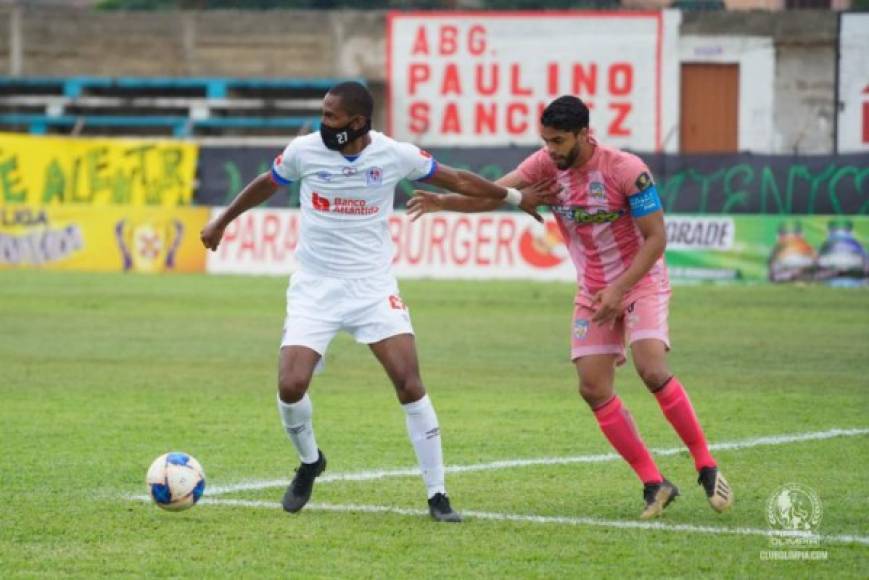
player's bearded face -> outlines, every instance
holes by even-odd
[[[553,159],[560,170],[564,170],[570,168],[576,161],[580,154],[581,150],[579,139],[574,139],[573,146],[565,155],[553,156]]]
[[[576,134],[565,132],[559,142],[550,144],[549,151],[550,156],[560,170],[565,170],[573,166],[580,154],[581,150],[580,140]]]
[[[546,149],[552,161],[555,163],[559,170],[566,170],[573,166],[582,153],[582,144],[587,141],[587,130],[583,129],[578,132],[565,131],[549,127],[543,127],[541,135],[546,145]]]

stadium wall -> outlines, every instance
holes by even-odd
[[[258,12],[232,11],[183,12],[98,12],[69,8],[24,7],[0,8],[0,30],[7,31],[0,39],[0,69],[11,75],[46,76],[82,75],[121,76],[350,77],[368,78],[380,106],[375,118],[375,126],[385,127],[386,39],[386,13],[374,11],[280,11]],[[682,15],[680,37],[723,37],[768,39],[775,57],[772,78],[751,78],[752,83],[769,89],[745,95],[744,99],[771,98],[771,106],[759,109],[773,119],[766,133],[747,138],[739,147],[756,153],[823,154],[834,152],[836,14],[828,11],[794,11],[781,13],[741,12],[687,12]]]
[[[268,168],[274,149],[214,148],[176,140],[97,139],[0,134],[0,269],[21,268],[98,271],[194,272],[285,275],[296,270],[295,251],[300,229],[300,212],[287,194],[273,196],[270,206],[249,211],[231,224],[217,253],[205,252],[197,237],[203,225],[252,177]],[[869,276],[869,220],[865,189],[867,169],[862,155],[818,156],[673,156],[662,154],[646,158],[657,178],[665,206],[668,238],[667,260],[674,281],[822,281],[845,285],[865,284]],[[575,274],[560,232],[550,213],[542,226],[519,211],[472,214],[441,213],[412,222],[401,208],[386,219],[396,249],[395,272],[403,278],[571,280]],[[461,151],[446,149],[432,151],[440,161],[470,168],[493,179],[503,174],[531,150],[492,148]],[[411,193],[415,184],[401,183],[399,199]]]
[[[298,209],[258,208],[245,213],[228,227],[218,251],[206,253],[198,239],[199,230],[222,208],[162,208],[125,206],[97,207],[85,205],[0,205],[0,268],[153,273],[172,272],[207,272],[211,274],[288,275],[298,268],[295,258],[301,217]],[[869,218],[861,216],[667,215],[668,246],[666,260],[674,282],[824,282],[844,286],[865,285],[869,279],[869,265],[865,249],[869,234]],[[573,281],[576,273],[557,225],[549,215],[543,225],[518,212],[452,213],[430,214],[413,223],[402,210],[388,217],[388,228],[396,249],[393,270],[400,278],[479,279],[519,279],[545,281]]]
[[[692,214],[835,215],[866,215],[869,211],[869,168],[866,154],[796,156],[790,155],[697,155],[647,154],[642,156],[655,177],[666,213]],[[280,147],[224,147],[202,146],[200,152],[194,203],[215,206],[228,204],[245,183],[267,170]],[[467,169],[491,179],[497,179],[509,172],[536,148],[502,147],[459,149],[445,147],[428,149],[439,162],[458,168]],[[272,207],[299,207],[298,186],[289,186],[284,194],[275,196],[267,203]],[[426,187],[422,184],[402,181],[397,188],[396,207],[403,207],[415,187]]]

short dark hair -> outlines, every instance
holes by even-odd
[[[580,99],[574,96],[566,95],[553,100],[544,110],[541,116],[541,124],[546,127],[550,127],[558,130],[576,133],[589,126],[589,109]]]
[[[348,115],[352,116],[361,115],[369,119],[373,116],[373,98],[370,92],[365,86],[358,82],[352,81],[348,81],[337,84],[330,89],[328,93],[340,98],[341,102],[341,106]]]

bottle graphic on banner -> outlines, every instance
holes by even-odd
[[[817,256],[815,251],[805,239],[799,221],[789,227],[785,222],[779,225],[777,242],[771,253],[769,261],[769,279],[773,282],[782,282],[806,280],[811,280],[815,269]]]
[[[867,254],[861,243],[853,235],[853,224],[846,220],[831,220],[828,225],[828,236],[819,249],[818,267],[817,278],[835,285],[861,285],[867,277]]]

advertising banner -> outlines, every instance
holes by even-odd
[[[198,150],[196,144],[175,140],[158,140],[58,137],[0,133],[0,205],[27,204],[44,206],[77,205],[100,206],[149,206],[174,207],[190,205],[193,196]]]
[[[865,283],[867,270],[866,245],[869,241],[869,217],[793,216],[776,217],[754,216],[667,216],[666,221],[668,239],[667,262],[674,282],[710,281],[826,281],[844,285]],[[493,212],[474,214],[440,213],[426,215],[412,223],[403,212],[396,212],[388,222],[396,252],[392,270],[401,278],[575,280],[576,273],[558,229],[551,216],[541,225],[523,213]],[[221,248],[208,254],[207,269],[209,273],[264,274],[288,275],[297,269],[294,253],[299,238],[299,210],[257,209],[243,215],[227,228]]]
[[[121,207],[95,208],[75,205],[47,207],[43,206],[0,205],[0,269],[33,268],[57,270],[147,272],[200,272],[205,270],[205,251],[199,239],[199,233],[209,217],[208,208],[182,208],[168,209]]]
[[[491,279],[503,278],[554,280],[572,280],[575,275],[554,221],[548,222],[545,227],[524,214],[515,212],[493,212],[482,214],[445,213],[425,216],[417,222],[411,222],[404,212],[397,212],[389,218],[389,229],[396,249],[393,270],[401,278]],[[208,252],[207,269],[209,273],[259,274],[289,274],[297,269],[294,253],[298,241],[300,214],[299,210],[258,209],[247,212],[227,227],[222,243],[216,252]]]
[[[836,156],[822,155],[803,156],[734,154],[730,155],[687,155],[651,154],[642,156],[652,171],[667,214],[761,214],[776,215],[799,214],[869,214],[869,153]],[[246,183],[267,169],[281,149],[264,147],[238,148],[203,147],[200,151],[200,171],[195,203],[202,205],[228,205]],[[471,170],[489,179],[497,179],[514,169],[535,147],[492,147],[471,149],[433,148],[429,150],[438,162],[458,168]],[[298,207],[298,183],[283,188],[267,202],[270,207]],[[426,187],[423,183],[402,181],[397,188],[396,207],[402,207],[415,188]]]
[[[869,13],[847,12],[840,14],[838,76],[838,86],[837,151],[841,153],[858,152],[869,152],[869,61],[866,57],[869,52]]]
[[[294,272],[297,268],[295,253],[299,234],[300,210],[258,208],[247,211],[236,219],[226,228],[220,245],[215,252],[207,252],[206,270],[210,273],[250,274],[255,275],[265,274],[284,275]],[[212,208],[212,217],[216,217],[224,208]]]
[[[738,216],[711,221],[708,216],[686,217],[667,217],[668,243],[667,262],[672,280],[678,281],[707,280],[735,280],[753,282],[822,282],[841,286],[864,285],[869,281],[869,261],[866,254],[869,241],[869,216]]]
[[[423,146],[530,145],[539,142],[538,120],[544,106],[563,94],[577,95],[590,106],[593,132],[612,146],[648,151],[661,150],[670,124],[664,117],[674,114],[666,104],[675,103],[672,93],[677,86],[679,11],[648,12],[564,11],[536,12],[392,12],[387,18],[388,133],[399,140],[412,141]]]

